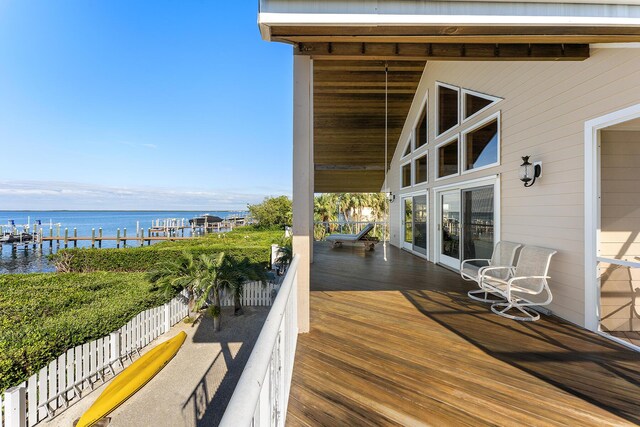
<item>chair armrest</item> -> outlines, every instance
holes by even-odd
[[[490,259],[466,259],[461,262],[460,269],[462,269],[465,263],[468,263],[474,261],[483,261],[489,263],[490,261]]]
[[[508,280],[507,287],[507,292],[510,294],[513,283],[519,281],[519,280],[534,279],[543,279],[545,280],[550,278],[550,276],[521,276],[517,277],[514,277]],[[518,286],[518,292],[520,292],[532,294],[537,294],[541,293],[544,288],[544,287],[539,291],[541,292],[533,292],[524,288],[519,288]],[[517,287],[517,285],[514,286]]]
[[[480,280],[483,281],[488,271],[503,270],[508,270],[512,272],[513,271],[515,267],[511,266],[490,266],[488,267],[482,267],[479,272],[480,274]],[[496,279],[493,276],[492,279]]]

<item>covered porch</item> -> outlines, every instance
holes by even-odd
[[[515,322],[492,314],[488,306],[470,301],[465,293],[471,287],[455,273],[391,246],[387,248],[388,262],[383,261],[382,246],[373,252],[364,252],[361,247],[333,249],[325,242],[315,242],[314,261],[311,267],[310,332],[298,337],[287,419],[287,425],[511,425],[632,425],[640,422],[638,399],[640,395],[640,354],[553,316],[545,316],[536,323]]]

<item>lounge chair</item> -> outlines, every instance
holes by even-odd
[[[369,223],[357,234],[333,234],[326,237],[326,241],[331,242],[334,248],[340,247],[345,243],[356,243],[360,242],[364,243],[365,248],[369,250],[373,250],[375,248],[375,244],[379,241],[377,238],[368,237],[368,234],[372,231],[374,227],[374,223]]]
[[[522,245],[517,243],[504,241],[496,243],[491,259],[467,259],[462,262],[460,268],[460,274],[463,279],[467,281],[474,281],[481,289],[468,291],[468,295],[471,299],[482,302],[491,303],[504,301],[504,299],[489,298],[489,295],[492,294],[492,290],[484,287],[480,279],[483,271],[488,267],[507,266],[513,266],[515,256],[517,251]],[[504,269],[492,270],[489,275],[503,280],[507,280],[514,270]]]
[[[521,251],[515,268],[507,266],[485,268],[480,275],[481,287],[486,288],[492,293],[504,298],[504,301],[492,303],[491,309],[494,313],[510,319],[522,321],[534,321],[540,319],[540,314],[536,311],[527,307],[548,305],[552,300],[552,294],[547,282],[550,263],[552,256],[558,252],[556,250],[532,246],[524,246]],[[507,279],[495,277],[498,271],[513,271],[512,276]],[[516,316],[508,313],[513,308],[520,312],[525,316]],[[546,295],[546,299],[535,298],[543,295]]]

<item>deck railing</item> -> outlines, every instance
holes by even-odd
[[[232,396],[220,424],[221,427],[278,426],[284,426],[286,418],[288,399],[290,390],[298,331],[297,316],[297,287],[299,256],[294,256],[283,282]]]

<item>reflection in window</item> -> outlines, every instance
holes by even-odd
[[[438,134],[441,134],[454,127],[458,124],[458,91],[444,86],[438,86]]]
[[[414,171],[415,179],[414,181],[416,184],[426,182],[427,180],[427,156],[425,155],[415,160],[415,164]]]
[[[463,223],[463,235],[464,243],[463,250],[465,259],[471,259],[475,258],[490,259],[492,254],[494,245],[494,191],[493,186],[462,191],[463,199],[463,210],[464,214]]]
[[[409,163],[403,166],[402,167],[402,187],[407,187],[411,186],[411,163]]]
[[[498,162],[498,122],[497,119],[465,135],[465,170],[474,169],[493,164]]]
[[[489,99],[469,93],[464,93],[464,119],[468,118],[487,107],[496,101]]]
[[[415,209],[414,213],[413,246],[413,250],[426,255],[427,239],[427,204],[426,195],[422,195],[413,197]]]
[[[416,149],[426,144],[427,142],[427,110],[425,105],[422,112],[417,126],[415,130],[415,147]]]
[[[457,138],[438,148],[438,176],[439,178],[459,173],[458,172],[458,140]]]

